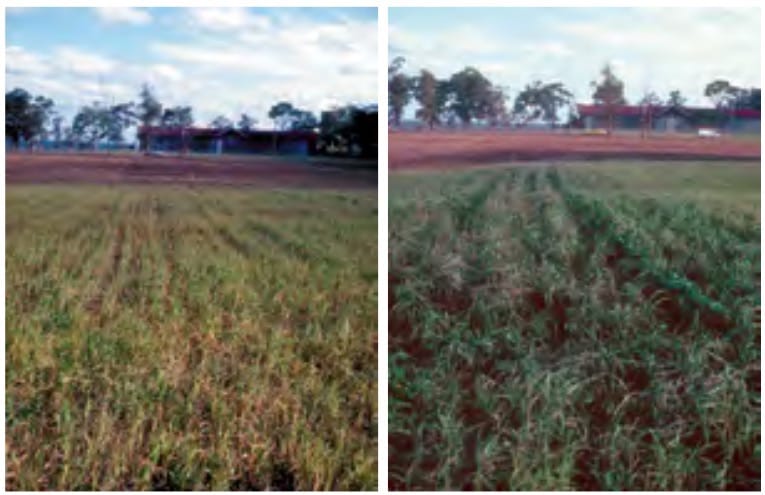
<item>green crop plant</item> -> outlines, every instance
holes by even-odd
[[[759,290],[760,265],[759,164],[619,162],[611,164],[503,166],[473,170],[392,174],[389,185],[389,487],[393,489],[617,490],[760,490],[760,377]]]
[[[377,230],[375,193],[148,186],[14,186],[7,187],[6,274],[6,488],[26,490],[144,490],[375,489],[377,485]]]

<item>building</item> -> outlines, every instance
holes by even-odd
[[[208,153],[213,154],[232,153],[265,154],[275,153],[293,155],[310,155],[315,153],[318,135],[312,131],[267,131],[263,130],[245,131],[234,129],[191,128],[165,127],[139,127],[137,134],[142,149],[152,151]]]
[[[618,105],[613,108],[613,129],[638,130],[649,127],[649,121],[651,130],[662,132],[694,132],[701,128],[711,127],[720,129],[724,132],[756,134],[760,132],[760,110],[743,109],[721,112],[714,108],[694,107],[658,106],[650,107],[650,114],[648,107],[632,105]],[[579,116],[577,120],[580,127],[587,129],[609,128],[609,115],[608,108],[604,105],[578,104],[577,108]]]

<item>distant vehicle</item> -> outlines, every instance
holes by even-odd
[[[585,129],[583,133],[583,134],[588,135],[606,135],[608,134],[608,130],[603,128],[593,128],[591,129]]]
[[[698,136],[702,138],[717,138],[721,137],[721,133],[716,129],[712,128],[699,128],[698,131]]]

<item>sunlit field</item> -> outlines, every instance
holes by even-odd
[[[457,171],[403,172],[390,175],[389,285],[389,487],[395,489],[613,490],[760,490],[760,163],[616,162],[612,163],[503,166]]]
[[[6,188],[6,488],[27,490],[236,489],[376,489],[377,483],[377,221],[375,192],[268,191],[239,188],[207,188],[72,186],[13,186]]]

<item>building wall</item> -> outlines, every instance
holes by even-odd
[[[652,129],[656,131],[665,132],[690,132],[694,131],[696,127],[686,119],[675,115],[668,115],[670,116],[655,117],[653,121]]]
[[[197,153],[230,153],[263,154],[273,153],[275,148],[277,153],[284,154],[305,156],[313,153],[315,146],[310,137],[295,135],[275,135],[268,133],[263,133],[244,136],[238,134],[230,133],[219,137],[215,136],[201,135],[186,138],[189,151]],[[183,152],[183,139],[177,135],[155,135],[149,137],[148,149],[153,151],[176,152]]]
[[[761,122],[759,119],[741,118],[734,118],[728,122],[723,126],[723,130],[726,132],[748,134],[756,134],[761,132]]]
[[[624,115],[615,115],[613,121],[614,129],[640,129],[642,125],[640,116]],[[595,129],[599,128],[606,129],[609,127],[609,116],[595,116],[589,115],[584,117],[585,127],[587,129]]]

